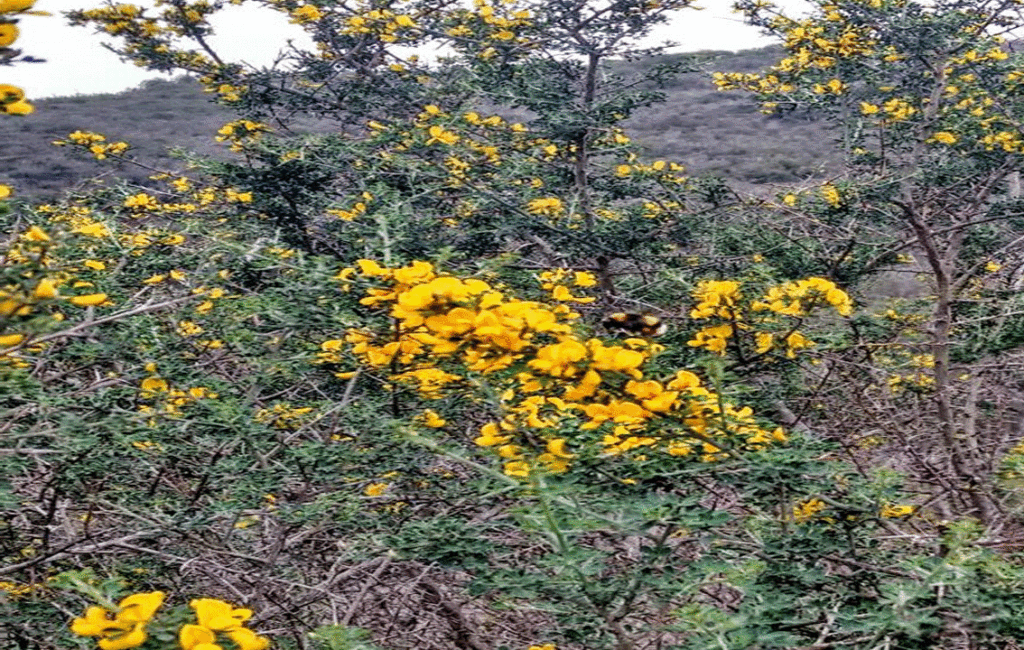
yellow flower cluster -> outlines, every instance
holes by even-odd
[[[786,283],[769,289],[762,301],[753,303],[752,307],[753,311],[769,311],[779,314],[799,317],[808,315],[813,309],[823,305],[832,306],[841,316],[849,316],[852,312],[853,304],[848,294],[839,288],[831,281],[818,277],[812,277],[807,279]]]
[[[909,391],[915,393],[929,393],[933,391],[935,386],[935,379],[933,373],[930,369],[934,367],[935,363],[934,357],[929,354],[909,354],[904,352],[897,360],[889,357],[880,357],[879,361],[903,368],[901,372],[894,373],[888,377],[887,382],[890,389],[894,394],[898,394]]]
[[[313,407],[294,407],[288,403],[278,403],[268,409],[260,409],[254,417],[257,422],[266,423],[276,429],[283,430],[295,430],[301,427],[309,414],[313,411]]]
[[[230,142],[230,150],[237,152],[243,151],[247,147],[259,141],[263,134],[270,130],[268,125],[244,119],[240,119],[226,124],[219,129],[214,139],[218,142]]]
[[[781,81],[780,77],[774,74],[763,75],[756,73],[733,73],[713,72],[712,81],[719,90],[724,91],[741,89],[760,94],[767,94],[792,92],[797,89],[794,84]]]
[[[748,302],[744,299],[739,282],[730,280],[717,281],[709,280],[700,282],[694,292],[697,303],[690,313],[693,320],[712,320],[717,322],[698,331],[688,344],[724,356],[731,342],[740,361],[762,356],[774,350],[783,352],[787,358],[794,358],[799,350],[812,347],[815,343],[796,330],[794,324],[781,336],[771,330],[779,330],[778,315],[800,320],[819,307],[828,306],[844,317],[852,313],[853,303],[849,296],[830,281],[818,276],[772,287],[759,299]],[[753,336],[740,336],[749,331]]]
[[[66,140],[58,140],[51,143],[58,146],[77,146],[86,150],[98,160],[102,160],[111,155],[120,155],[129,149],[130,145],[125,142],[108,142],[105,135],[84,131],[76,131],[69,134]]]
[[[848,26],[837,33],[829,33],[834,31],[827,22],[837,22],[826,18],[826,23],[819,23],[810,20],[796,21],[781,20],[789,23],[789,29],[785,31],[785,47],[793,55],[779,63],[779,68],[786,70],[800,70],[810,68],[828,68],[834,65],[836,57],[867,56],[874,52],[875,42],[863,27]]]
[[[183,408],[202,399],[216,399],[219,395],[214,391],[206,387],[198,386],[183,389],[173,388],[166,379],[157,374],[155,364],[149,363],[145,368],[150,375],[141,380],[139,387],[139,397],[143,400],[158,402],[158,404],[141,404],[138,408],[139,412],[150,416],[149,425],[155,425],[155,416],[160,415],[171,417],[179,417],[183,415]]]
[[[371,366],[382,367],[390,365],[394,358],[404,366],[423,355],[440,358],[460,357],[470,370],[487,373],[507,368],[522,357],[531,342],[539,335],[567,334],[570,328],[562,322],[572,311],[563,306],[550,309],[536,302],[505,299],[504,295],[481,280],[439,276],[428,262],[415,262],[408,266],[395,269],[384,268],[369,260],[359,260],[359,273],[368,278],[377,278],[392,283],[388,288],[371,288],[361,303],[371,307],[390,304],[390,314],[398,324],[400,336],[376,346],[374,335],[356,330],[350,331],[346,337],[354,352]],[[448,380],[447,374],[439,374],[435,367],[406,373],[408,379],[417,379],[426,391]]]
[[[208,79],[212,81],[209,83],[205,82],[204,92],[211,93],[216,93],[219,100],[230,103],[240,101],[244,93],[248,90],[248,86],[242,85],[235,85],[228,83],[224,83],[214,84],[211,77],[204,77],[200,80]]]
[[[592,273],[585,271],[570,271],[566,269],[556,269],[542,272],[537,276],[543,290],[550,291],[552,299],[558,302],[574,302],[582,304],[594,302],[595,297],[578,297],[573,295],[568,285],[583,288],[589,288],[597,285],[597,279]]]
[[[175,191],[186,195],[183,202],[162,201],[150,194],[138,193],[125,197],[122,206],[129,209],[132,216],[137,218],[156,213],[171,214],[192,213],[201,207],[211,208],[218,201],[222,204],[247,204],[253,201],[252,193],[229,187],[225,188],[206,187],[194,188],[192,182],[185,177],[174,177],[168,174],[159,174],[151,177],[155,180],[169,180],[169,184]],[[38,207],[40,212],[51,214],[54,221],[68,222],[74,232],[95,237],[105,237],[110,235],[109,229],[103,224],[92,220],[83,206],[71,206],[58,210],[48,205]],[[124,240],[135,239],[137,244],[161,243],[167,245],[176,245],[184,242],[184,237],[178,234],[153,235],[156,231],[149,234],[141,232],[123,236]],[[94,141],[98,134],[92,134],[77,132],[82,141]]]
[[[43,12],[30,12],[35,0],[0,0],[0,65],[7,64],[21,53],[11,47],[20,35],[17,15],[23,13],[33,13],[47,15]],[[11,115],[26,115],[34,111],[34,107],[25,100],[24,92],[20,88],[7,84],[0,84],[0,113]]]
[[[472,110],[456,116],[433,104],[426,104],[417,115],[410,130],[397,123],[386,124],[374,119],[366,123],[370,139],[379,142],[378,156],[384,169],[389,169],[400,161],[407,165],[409,161],[408,151],[428,147],[435,148],[440,156],[429,153],[423,171],[435,177],[439,171],[447,173],[438,180],[449,188],[460,188],[475,184],[482,185],[491,182],[504,161],[504,157],[518,152],[532,160],[550,155],[550,148],[558,149],[550,141],[534,136],[523,124],[507,122],[498,115],[484,116]],[[531,176],[513,180],[514,184],[540,189],[544,184],[540,179]],[[542,204],[537,204],[537,209],[546,212],[558,212],[558,206],[552,200]],[[456,207],[456,216],[467,216]],[[450,224],[456,223],[457,219],[453,216]],[[459,203],[464,209],[469,203]]]
[[[197,623],[183,625],[179,632],[179,640],[182,650],[213,650],[220,647],[221,637],[226,637],[240,650],[266,650],[270,645],[270,640],[257,634],[244,625],[254,613],[248,609],[234,607],[229,603],[217,599],[203,598],[190,601],[190,606],[195,612]]]
[[[863,102],[860,103],[860,110],[863,115],[868,116],[877,115],[881,117],[883,124],[894,124],[900,122],[904,122],[917,113],[917,109],[906,100],[901,98],[891,98],[880,105]]]
[[[214,8],[209,3],[202,2],[194,4],[178,3],[162,12],[159,18],[145,16],[143,6],[125,3],[113,4],[93,9],[68,12],[68,17],[72,24],[91,24],[106,33],[124,39],[122,52],[133,60],[137,65],[144,66],[151,64],[153,55],[166,57],[167,61],[162,63],[186,67],[194,71],[206,71],[214,67],[214,62],[204,55],[191,51],[177,51],[173,49],[175,38],[195,31],[197,27]]]
[[[830,94],[839,95],[846,91],[847,87],[842,81],[836,78],[832,78],[823,84],[815,84],[813,87],[813,92],[817,94]]]
[[[615,173],[619,178],[642,176],[653,176],[664,182],[678,184],[686,182],[689,178],[681,174],[686,170],[684,166],[680,164],[663,160],[657,160],[650,164],[644,164],[630,160],[631,164],[621,164],[616,167]]]
[[[130,208],[134,211],[142,212],[156,210],[159,206],[159,201],[154,197],[145,193],[139,193],[126,197],[123,203],[124,207]]]
[[[0,580],[0,591],[9,598],[13,599],[17,599],[30,594],[38,589],[42,588],[42,585],[23,584],[19,584],[7,581]]]
[[[981,142],[987,150],[991,151],[997,149],[1001,149],[1006,152],[1011,153],[1024,151],[1024,141],[1020,132],[1015,130],[1002,130],[987,134],[981,138]]]
[[[370,8],[347,18],[342,23],[341,33],[372,35],[384,43],[394,43],[415,42],[418,36],[417,24],[415,19],[410,15],[401,13],[397,14],[389,9]]]
[[[812,498],[801,502],[793,506],[791,516],[792,520],[798,523],[804,523],[818,516],[819,513],[827,509],[827,505],[821,500],[817,498]]]
[[[334,208],[326,210],[327,214],[337,217],[345,221],[352,221],[366,213],[368,208],[368,204],[373,201],[374,197],[370,192],[363,191],[360,196],[360,200],[357,201],[347,210],[339,208]]]
[[[29,338],[26,334],[16,331],[22,322],[39,314],[43,305],[55,306],[68,304],[78,307],[89,307],[111,304],[106,293],[80,293],[73,295],[63,295],[61,289],[69,284],[71,289],[79,290],[91,288],[93,284],[83,281],[71,282],[71,277],[66,270],[57,270],[58,262],[49,254],[53,241],[51,235],[38,226],[33,225],[9,242],[2,255],[5,265],[23,264],[27,267],[22,271],[23,281],[0,286],[0,360],[22,368],[24,362],[14,356],[15,348],[24,346]],[[65,317],[62,312],[54,310],[50,315],[54,320],[61,320]]]
[[[97,644],[101,650],[127,650],[142,646],[149,637],[146,627],[152,624],[157,612],[164,602],[165,594],[159,591],[133,594],[123,599],[112,609],[96,606],[88,607],[83,617],[75,618],[70,625],[72,634],[88,637],[98,637]],[[269,640],[246,628],[244,623],[252,617],[253,612],[216,599],[204,598],[191,601],[190,606],[194,612],[196,622],[183,624],[178,630],[178,642],[182,650],[221,650],[222,637],[228,640],[239,650],[266,650],[270,644]]]
[[[315,23],[323,18],[324,14],[319,8],[311,4],[304,4],[296,8],[291,11],[292,23],[301,24]]]
[[[531,200],[525,207],[530,214],[557,217],[564,213],[565,208],[563,203],[558,197],[543,197]]]
[[[739,282],[735,281],[725,281],[707,280],[699,282],[693,296],[699,301],[691,311],[691,318],[696,320],[709,318],[713,316],[728,320],[738,320],[742,317],[739,304],[742,299]]]
[[[839,208],[842,204],[842,194],[838,188],[831,184],[826,184],[821,187],[820,191],[822,197],[828,205],[834,208]]]
[[[528,43],[529,39],[519,34],[522,29],[531,25],[531,13],[528,9],[513,10],[499,2],[490,5],[486,0],[474,0],[474,9],[455,10],[448,15],[449,25],[446,30],[447,35],[462,43],[470,43],[474,46],[481,43],[488,47],[480,49],[479,56],[485,60],[497,55],[495,47],[487,45],[517,44],[524,45]]]
[[[343,364],[343,347],[370,367],[387,370],[391,381],[411,383],[425,400],[441,398],[447,389],[467,385],[466,371],[488,375],[504,389],[499,393],[503,417],[483,427],[475,443],[496,450],[508,475],[525,478],[533,471],[564,472],[575,454],[569,450],[570,445],[589,446],[610,457],[640,449],[659,449],[676,456],[694,455],[705,461],[718,460],[740,449],[755,449],[786,438],[781,430],[767,431],[758,426],[749,408],[737,409],[701,385],[699,378],[689,371],[678,371],[667,383],[645,377],[644,365],[662,347],[640,338],[610,345],[597,338],[581,338],[571,324],[579,316],[563,303],[583,300],[567,293],[570,280],[577,287],[593,286],[597,281],[591,274],[560,269],[543,273],[539,281],[561,304],[554,306],[507,297],[484,281],[439,275],[427,261],[387,269],[370,260],[359,260],[357,268],[342,270],[338,278],[349,283],[356,274],[384,286],[371,286],[361,304],[387,308],[394,330],[382,334],[350,329],[344,340],[324,341],[317,359],[322,363]]]
[[[23,90],[15,86],[7,84],[0,84],[0,113],[12,115],[27,115],[34,111],[34,107],[25,99],[25,95]]]
[[[908,517],[916,511],[916,507],[908,504],[884,504],[879,513],[879,516],[883,518],[897,518]]]

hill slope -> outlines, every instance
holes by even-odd
[[[51,144],[77,130],[101,132],[111,141],[129,141],[138,160],[158,170],[180,170],[185,163],[168,152],[175,148],[204,156],[225,157],[231,154],[213,138],[218,128],[235,117],[231,111],[211,102],[198,83],[184,78],[174,81],[152,81],[123,93],[38,100],[36,113],[24,118],[0,120],[0,140],[6,144],[0,152],[0,183],[12,184],[21,196],[47,200],[100,173],[110,173],[134,183],[145,185],[150,172],[131,165],[118,170]],[[751,97],[743,93],[717,91],[710,80],[710,71],[755,71],[769,66],[778,59],[778,47],[738,52],[705,52],[697,55],[703,72],[686,73],[665,89],[667,102],[639,112],[627,124],[627,130],[643,147],[648,157],[670,159],[686,164],[692,173],[719,175],[741,185],[794,182],[824,173],[834,159],[827,130],[822,123],[797,116],[776,117],[761,115]]]

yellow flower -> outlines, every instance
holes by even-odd
[[[58,294],[55,282],[49,278],[43,278],[36,287],[33,293],[35,298],[44,299],[51,299],[57,297]]]
[[[580,287],[591,287],[597,285],[597,280],[592,273],[584,271],[576,271],[574,274],[574,285]]]
[[[455,145],[461,138],[455,133],[445,130],[443,127],[436,125],[428,127],[428,133],[430,137],[425,144],[430,145],[436,143],[448,145]]]
[[[319,20],[323,17],[323,13],[316,7],[307,3],[291,12],[293,19],[291,22],[301,24]]]
[[[204,330],[201,326],[192,321],[186,320],[181,320],[176,327],[176,332],[180,335],[185,337],[198,335],[204,331]]]
[[[12,13],[25,11],[31,8],[36,0],[0,0],[0,13]]]
[[[12,188],[9,186],[0,184],[0,200],[11,196],[12,192]]]
[[[93,294],[88,294],[71,297],[67,300],[77,306],[83,307],[99,305],[100,304],[107,300],[107,294],[103,293],[97,293]]]
[[[838,189],[832,185],[829,184],[822,186],[821,191],[822,196],[829,205],[833,207],[840,207],[842,200],[841,195]]]
[[[729,338],[733,336],[733,326],[727,323],[715,326],[706,327],[696,333],[693,339],[687,342],[687,345],[694,347],[702,347],[717,354],[724,355],[727,347]]]
[[[528,362],[530,367],[555,377],[563,376],[568,377],[575,375],[577,371],[574,364],[587,357],[587,349],[581,342],[569,339],[560,343],[545,346],[538,350],[534,359]]]
[[[196,625],[187,624],[182,626],[179,632],[179,642],[182,650],[211,650],[221,647],[215,643],[216,637],[215,633],[204,627]]]
[[[936,142],[949,145],[955,143],[958,139],[956,135],[947,131],[941,131],[935,133],[930,140]]]
[[[837,95],[843,93],[846,88],[846,85],[838,79],[833,78],[824,84],[815,84],[814,88],[814,92],[818,94],[824,94],[829,93]]]
[[[511,439],[510,436],[501,433],[498,425],[494,423],[488,423],[481,428],[481,435],[474,440],[475,445],[486,447],[499,445],[507,443]]]
[[[734,308],[741,298],[739,283],[735,281],[721,281],[707,280],[699,282],[693,295],[700,301],[691,311],[691,319],[705,319],[716,315],[722,318],[731,319],[738,316],[738,310]]]
[[[880,511],[880,516],[884,518],[898,518],[911,515],[915,510],[915,506],[902,504],[904,505],[885,504]]]
[[[23,99],[9,103],[2,106],[5,112],[11,115],[26,115],[31,114],[35,110],[33,105]]]
[[[515,460],[505,463],[503,471],[506,475],[518,478],[528,478],[530,473],[530,467],[527,462],[519,460]]]
[[[25,240],[35,242],[46,242],[50,241],[50,237],[41,229],[37,226],[31,226],[22,236]]]
[[[204,598],[192,600],[189,605],[195,610],[199,625],[214,631],[227,631],[241,627],[253,614],[252,610],[241,608],[235,608],[229,603],[215,599]]]
[[[238,627],[227,631],[228,637],[238,646],[238,650],[264,650],[269,647],[270,643],[268,639],[258,635],[250,629],[242,627]]]
[[[813,347],[816,344],[802,335],[801,333],[794,331],[785,338],[785,342],[787,346],[786,354],[787,358],[795,358],[795,352],[801,349]]]
[[[0,23],[0,47],[6,47],[11,45],[17,40],[19,33],[17,26],[13,23]]]
[[[692,372],[684,370],[680,370],[676,374],[675,378],[668,383],[667,387],[674,390],[686,390],[700,387],[700,379]]]
[[[164,592],[155,592],[134,594],[121,600],[116,613],[111,612],[104,608],[95,606],[88,608],[84,617],[75,619],[71,625],[71,630],[75,635],[102,637],[97,641],[101,650],[124,650],[142,645],[148,639],[144,627],[152,618],[164,600]]]
[[[156,209],[158,206],[158,202],[156,198],[144,193],[140,193],[127,197],[123,203],[124,207],[143,209]]]
[[[16,102],[24,99],[24,92],[21,88],[7,84],[0,84],[0,104],[8,104],[12,102]],[[4,0],[0,0],[1,3]]]
[[[427,409],[422,414],[421,418],[424,425],[431,428],[439,428],[444,426],[447,421],[439,416],[436,412],[431,409]]]
[[[382,267],[374,261],[366,259],[361,259],[356,261],[361,274],[367,277],[390,277],[391,271]]]
[[[110,233],[104,224],[97,222],[92,222],[92,223],[75,228],[73,232],[87,236],[94,237],[107,237]]]
[[[394,278],[398,283],[411,285],[429,281],[434,278],[434,272],[432,263],[421,261],[415,261],[408,266],[400,268],[394,270]]]
[[[560,214],[564,211],[564,206],[561,200],[556,197],[546,197],[532,200],[527,204],[527,211],[532,214],[552,216],[556,216]]]
[[[163,378],[154,376],[143,379],[140,385],[143,397],[151,397],[158,392],[169,392],[169,383]]]
[[[369,497],[377,497],[382,495],[386,491],[390,484],[386,482],[378,482],[376,483],[371,483],[364,488],[364,494]]]
[[[818,498],[812,498],[793,506],[792,517],[794,521],[802,523],[807,521],[814,517],[817,513],[827,508],[826,504]]]

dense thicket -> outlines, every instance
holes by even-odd
[[[230,154],[150,175],[144,186],[111,178],[44,205],[9,198],[0,207],[8,227],[0,302],[0,540],[3,631],[14,648],[184,648],[427,648],[1013,648],[1022,641],[1019,475],[1021,471],[1020,300],[1020,59],[1000,38],[1021,23],[1016,4],[965,0],[923,5],[904,0],[822,2],[809,17],[790,18],[761,1],[742,5],[750,21],[778,34],[785,48],[767,69],[719,70],[713,84],[759,102],[763,129],[809,114],[828,125],[838,166],[810,172],[797,187],[746,194],[726,180],[650,154],[626,131],[676,88],[692,92],[699,61],[638,48],[643,35],[688,2],[485,2],[266,3],[310,31],[317,48],[290,52],[290,65],[254,72],[224,59],[205,42],[218,2],[174,0],[154,10],[119,4],[70,15],[117,38],[122,54],[156,70],[189,72],[232,116],[215,134]],[[106,163],[131,164],[131,148],[119,135],[78,127],[59,145]],[[440,43],[452,58],[427,65],[415,49]]]

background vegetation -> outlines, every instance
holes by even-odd
[[[683,161],[693,173],[723,176],[749,190],[761,183],[798,182],[834,172],[836,158],[827,126],[811,114],[763,115],[750,97],[718,91],[709,77],[712,70],[754,71],[770,66],[780,55],[778,47],[740,52],[707,52],[696,55],[698,71],[683,73],[664,87],[665,101],[640,111],[623,125],[641,146],[642,155],[650,159],[665,158]],[[39,111],[28,120],[0,122],[0,133],[9,144],[4,155],[0,181],[17,186],[23,195],[47,200],[55,198],[60,192],[97,176],[95,162],[49,145],[76,130],[93,130],[132,144],[136,160],[159,169],[181,165],[171,154],[172,149],[214,159],[226,158],[225,147],[216,143],[211,135],[232,118],[232,111],[215,103],[196,81],[183,77],[173,81],[152,81],[124,93],[36,100]],[[118,167],[116,177],[149,187],[148,170],[133,166]],[[312,120],[302,120],[287,127],[300,133],[326,131],[331,124]],[[616,66],[641,69],[641,62],[620,62]]]

